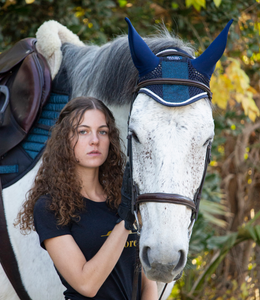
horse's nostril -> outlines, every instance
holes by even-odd
[[[142,260],[145,265],[150,268],[151,266],[150,267],[149,257],[150,247],[144,247],[142,253]]]
[[[179,253],[180,257],[179,255],[179,260],[177,264],[174,269],[176,270],[181,269],[182,269],[185,263],[185,255],[183,250],[180,250]]]

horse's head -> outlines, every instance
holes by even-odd
[[[129,134],[131,141],[132,164],[133,182],[138,189],[137,208],[138,215],[141,225],[140,248],[140,258],[146,274],[150,279],[164,282],[169,282],[177,278],[181,273],[187,261],[189,238],[193,224],[195,211],[196,193],[203,183],[203,177],[206,167],[206,154],[214,137],[214,126],[210,101],[211,94],[209,88],[209,82],[217,61],[223,55],[230,23],[203,54],[197,58],[191,57],[180,49],[164,50],[158,56],[153,53],[132,26],[128,19],[129,28],[129,43],[133,61],[139,72],[139,92],[133,103],[129,123]],[[165,82],[165,78],[171,79]]]

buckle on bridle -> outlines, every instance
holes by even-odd
[[[140,224],[138,218],[138,216],[136,211],[135,209],[134,214],[136,222],[134,224],[135,229],[137,230],[137,234],[140,236],[141,231]]]

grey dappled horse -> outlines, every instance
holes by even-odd
[[[48,108],[56,110],[56,116],[63,105],[72,98],[78,96],[93,96],[105,102],[113,112],[124,143],[128,133],[132,136],[133,180],[140,194],[148,194],[181,195],[186,199],[193,199],[201,182],[205,166],[206,150],[214,135],[214,127],[209,93],[202,86],[208,87],[216,63],[224,52],[230,22],[203,54],[195,59],[194,50],[189,44],[171,35],[166,31],[158,36],[149,37],[142,39],[129,22],[129,43],[127,36],[121,36],[103,46],[85,45],[65,27],[53,20],[42,24],[37,33],[37,48],[48,61],[52,73],[53,83],[53,91]],[[191,206],[165,202],[145,202],[139,204],[139,218],[142,222],[139,254],[143,268],[148,278],[162,282],[172,282],[179,277],[186,264],[190,236],[194,220]],[[12,185],[3,189],[3,198],[9,236],[17,261],[23,285],[32,300],[63,300],[62,292],[64,288],[60,282],[48,254],[40,248],[37,234],[33,232],[27,236],[22,236],[18,229],[13,227],[13,222],[32,183],[41,162],[40,159],[33,169]],[[136,84],[147,80],[173,78],[198,81],[200,86],[161,83],[142,86],[137,93],[133,93]],[[0,265],[0,300],[19,300],[17,296]],[[131,103],[134,99],[128,129],[127,122]]]

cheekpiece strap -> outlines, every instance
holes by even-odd
[[[207,150],[205,160],[204,169],[202,179],[200,185],[197,190],[194,196],[194,200],[193,200],[196,206],[197,211],[194,217],[196,221],[198,217],[199,208],[201,197],[201,195],[203,187],[205,180],[208,164],[210,163],[211,157],[211,149],[212,143],[210,142],[207,147]]]

